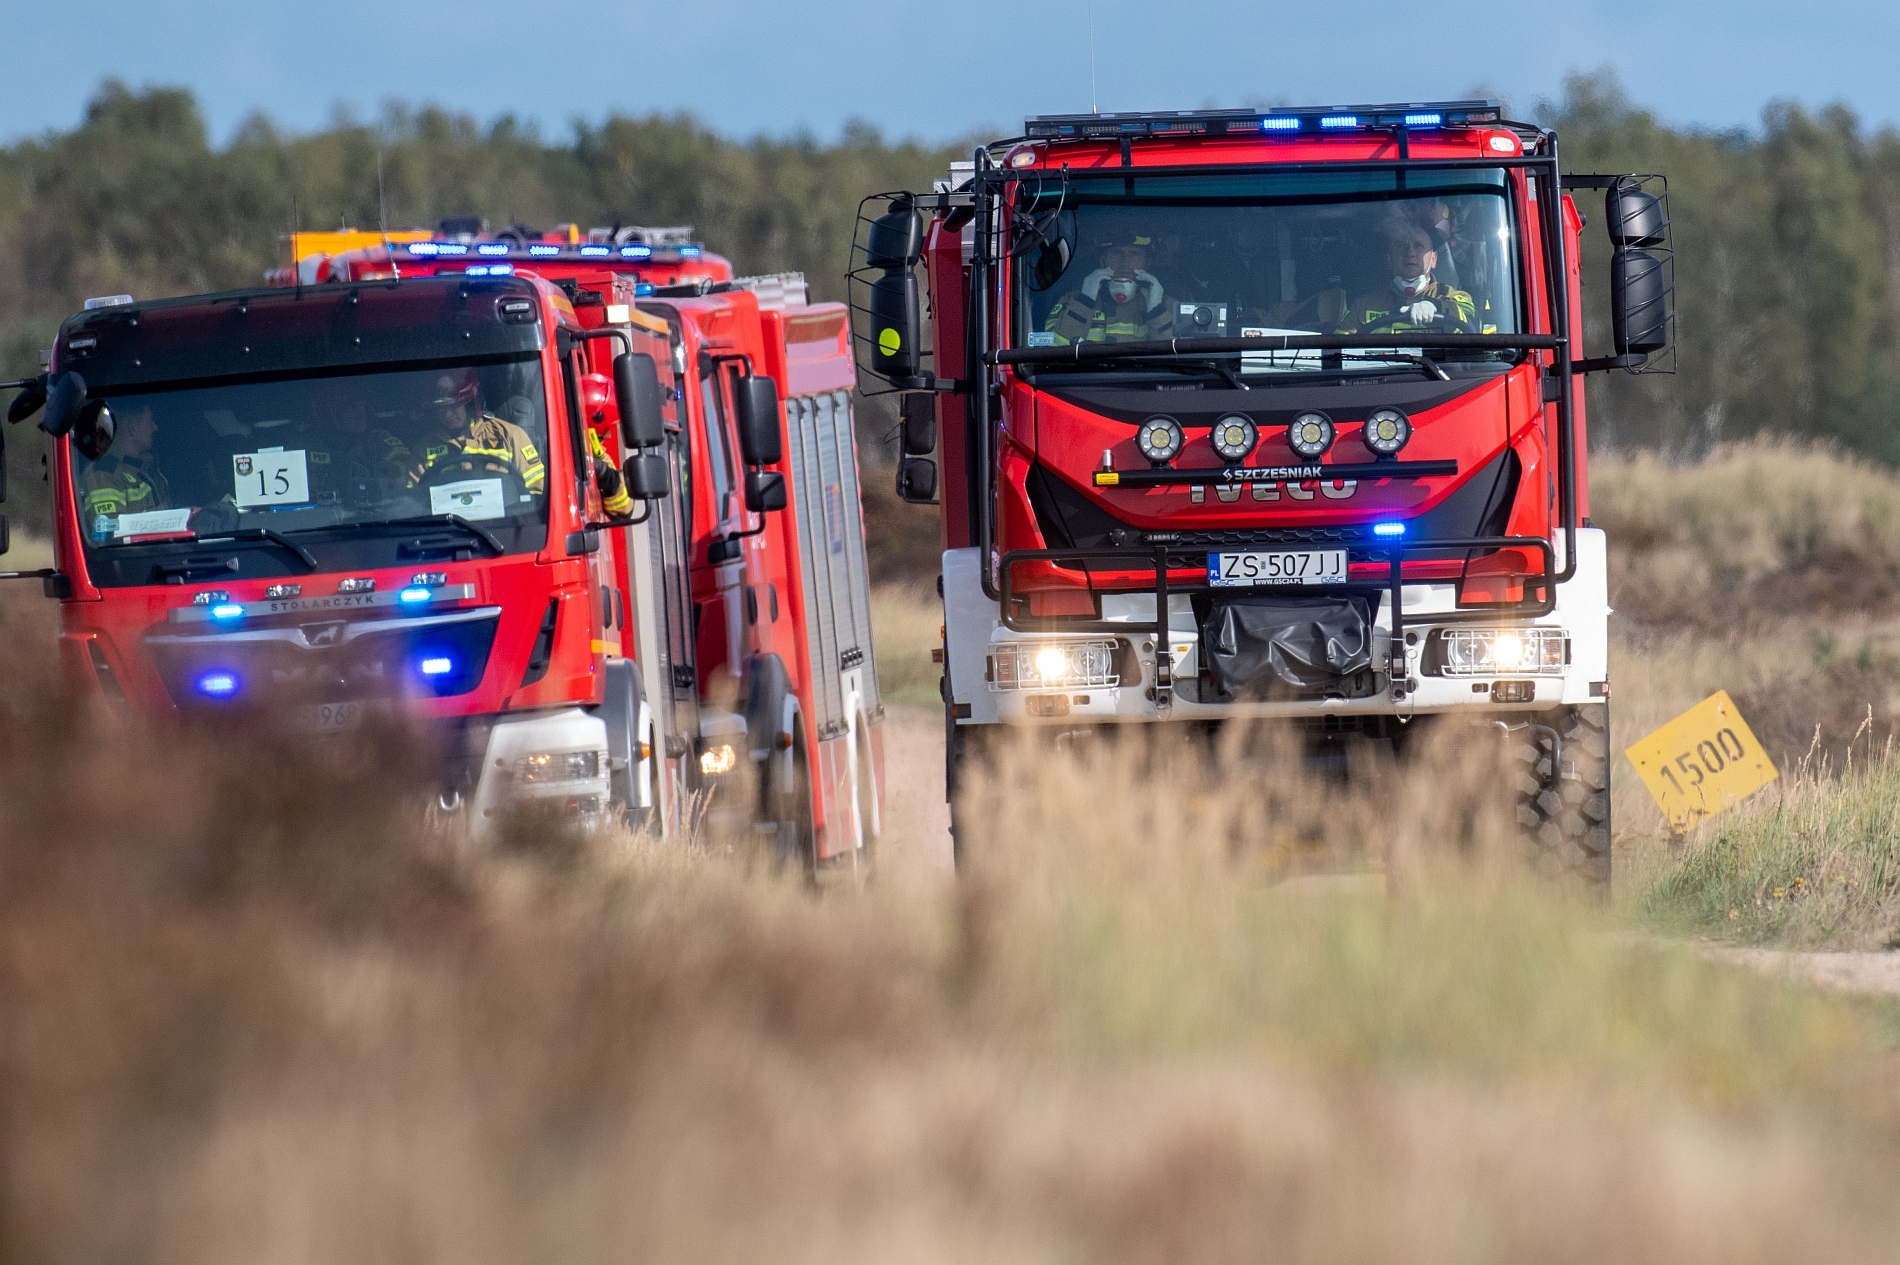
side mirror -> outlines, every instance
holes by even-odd
[[[900,405],[902,452],[903,456],[926,456],[935,451],[937,440],[936,397],[932,394],[908,393],[901,397]]]
[[[1617,355],[1648,354],[1663,350],[1668,342],[1670,292],[1664,261],[1655,254],[1633,247],[1618,247],[1612,259],[1611,294],[1611,318],[1614,349]]]
[[[636,449],[656,447],[664,443],[665,437],[663,413],[665,398],[659,383],[657,368],[652,357],[638,353],[621,353],[613,361],[613,376],[623,441],[626,446]]]
[[[104,400],[93,400],[84,404],[71,428],[72,438],[75,448],[89,460],[96,461],[108,451],[116,435],[116,423]]]
[[[928,504],[935,503],[937,489],[937,468],[934,461],[925,457],[906,457],[899,463],[896,479],[896,490],[900,500],[915,504]]]
[[[1058,237],[1038,249],[1031,271],[1031,287],[1037,291],[1046,291],[1056,284],[1068,268],[1072,255],[1068,240]]]
[[[921,259],[923,248],[922,220],[908,199],[898,199],[892,203],[890,210],[872,222],[866,240],[866,262],[868,266],[883,269],[908,269]]]
[[[746,473],[744,489],[745,504],[748,511],[760,513],[784,510],[787,505],[785,477],[781,472],[773,471],[751,470]]]
[[[782,447],[779,399],[775,381],[769,377],[755,374],[739,381],[737,395],[739,443],[746,465],[759,466],[775,464],[782,459]]]
[[[86,401],[87,387],[83,377],[75,371],[67,371],[53,381],[47,398],[45,414],[38,425],[47,434],[57,437],[65,434],[71,429]]]
[[[670,477],[669,462],[663,454],[640,450],[627,458],[622,467],[622,473],[628,495],[634,499],[651,500],[664,498],[670,494]]]
[[[7,422],[16,424],[25,420],[47,403],[49,388],[49,375],[43,373],[28,383],[10,403],[6,415]]]
[[[872,371],[878,375],[891,378],[912,378],[918,375],[920,364],[918,333],[920,323],[918,282],[911,268],[888,270],[870,284],[869,294],[870,333],[872,345]]]

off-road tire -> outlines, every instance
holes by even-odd
[[[1610,894],[1612,861],[1610,776],[1611,760],[1607,703],[1571,706],[1531,716],[1528,726],[1511,731],[1511,748],[1517,820],[1523,832],[1530,860],[1540,875],[1576,886],[1605,901]],[[1554,766],[1551,738],[1545,730],[1554,731],[1561,740],[1561,768]]]

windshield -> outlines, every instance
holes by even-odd
[[[1039,187],[1025,186],[1017,232],[1017,347],[1294,333],[1512,333],[1521,331],[1516,239],[1504,171],[1489,169],[1220,174],[1109,180],[1044,178]],[[1318,352],[1249,353],[1224,362],[1243,374],[1306,372],[1368,363],[1377,370],[1405,355],[1356,350],[1323,356]],[[1414,352],[1437,361],[1515,359],[1513,351]],[[1035,223],[1051,247],[1024,240],[1024,223]]]
[[[72,450],[74,493],[89,554],[266,529],[285,538],[320,539],[329,532],[448,513],[481,526],[508,552],[537,551],[545,541],[547,520],[546,397],[538,355],[530,354],[447,368],[403,369],[109,395],[117,436],[107,453],[95,462]]]

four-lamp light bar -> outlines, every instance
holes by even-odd
[[[1501,105],[1496,99],[1462,101],[1307,107],[1265,111],[1246,109],[1047,115],[1029,118],[1024,124],[1025,139],[1067,141],[1160,137],[1189,139],[1245,135],[1286,137],[1372,130],[1451,128],[1478,125],[1496,125],[1502,122]]]

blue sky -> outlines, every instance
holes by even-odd
[[[8,0],[11,54],[0,77],[0,141],[73,125],[102,77],[192,88],[219,142],[249,113],[261,110],[295,131],[325,127],[339,103],[369,118],[386,98],[443,104],[485,120],[510,111],[560,136],[571,118],[688,109],[727,134],[784,133],[803,127],[829,139],[853,116],[874,121],[889,135],[942,140],[978,129],[1013,134],[1025,114],[1090,109],[1089,0],[971,0],[961,6],[912,0],[832,0],[825,4],[537,0],[342,0],[296,5],[210,0],[106,0],[31,7]],[[1454,97],[1480,85],[1504,96],[1521,116],[1573,71],[1614,65],[1632,96],[1672,123],[1752,128],[1769,99],[1848,104],[1869,124],[1900,125],[1900,3],[1604,2],[1419,6],[1094,0],[1096,102],[1103,111],[1271,101],[1306,104]]]

